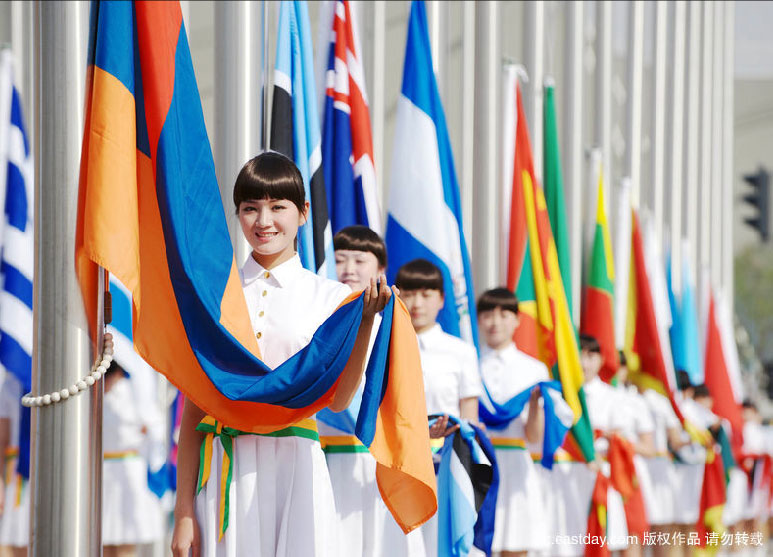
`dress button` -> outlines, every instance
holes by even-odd
[[[270,272],[266,271],[265,270],[264,276],[265,278],[269,278],[270,276]]]
[[[260,311],[259,313],[259,317],[263,317],[264,315],[264,311]]]
[[[265,297],[267,294],[267,290],[265,290],[262,292],[262,296]]]
[[[256,334],[256,338],[259,339],[262,337],[262,333],[261,332],[257,332]]]

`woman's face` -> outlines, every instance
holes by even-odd
[[[306,201],[303,213],[299,211],[295,204],[286,199],[261,199],[244,201],[240,204],[238,214],[243,233],[254,252],[256,256],[274,256],[287,254],[292,255],[295,251],[294,241],[297,235],[298,228],[306,222],[309,205]]]
[[[373,253],[356,250],[349,250],[337,249],[335,253],[336,270],[339,281],[349,286],[354,291],[363,290],[370,282],[371,278],[377,278],[384,270],[379,264],[377,257]]]
[[[515,332],[519,324],[519,319],[516,313],[508,310],[503,310],[501,307],[497,307],[492,310],[484,311],[478,314],[479,329],[483,334],[485,341],[489,347],[496,349],[501,349],[507,347],[512,341]]]

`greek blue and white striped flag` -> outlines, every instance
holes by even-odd
[[[436,264],[444,274],[445,304],[438,316],[438,321],[445,332],[462,338],[477,345],[477,327],[469,258],[463,231],[460,196],[445,118],[433,70],[425,7],[423,1],[413,1],[410,16],[401,93],[398,101],[389,193],[386,239],[390,257],[388,280],[393,282],[399,267],[415,258],[424,258]]]
[[[305,1],[282,1],[280,8],[275,69],[271,127],[271,149],[283,154],[295,162],[302,175],[307,199],[310,203],[309,218],[298,234],[298,252],[304,267],[328,278],[336,279],[331,226],[328,214],[327,198],[322,167],[321,135],[314,75],[314,66],[308,9]]]
[[[1,50],[0,55],[0,206],[4,208],[4,218],[0,220],[0,323],[0,365],[18,379],[25,393],[30,391],[33,335],[33,280],[34,258],[33,197],[34,191],[32,155],[24,123],[19,90],[14,86],[13,69],[13,58],[10,50]],[[21,414],[18,471],[25,477],[29,477],[30,410],[19,405]]]

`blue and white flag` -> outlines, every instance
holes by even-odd
[[[386,236],[390,259],[388,278],[392,283],[400,266],[417,258],[424,258],[436,264],[443,272],[445,288],[445,304],[438,316],[438,321],[445,332],[462,338],[477,345],[477,328],[473,287],[468,253],[463,231],[460,196],[445,118],[433,71],[424,2],[413,1],[410,15],[401,94],[398,100],[390,184]]]
[[[115,362],[128,373],[134,402],[143,423],[147,428],[148,434],[143,444],[142,453],[148,464],[148,486],[160,499],[168,490],[173,490],[174,480],[169,471],[170,467],[168,446],[171,445],[166,417],[166,405],[160,387],[161,376],[143,360],[133,347],[132,323],[132,304],[130,291],[114,277],[110,276],[110,290],[112,302],[112,320],[106,329],[113,335]]]
[[[314,65],[308,13],[306,1],[282,1],[280,9],[274,82],[271,130],[271,149],[283,154],[295,162],[302,175],[307,199],[310,203],[309,217],[306,224],[300,228],[298,235],[298,251],[304,267],[328,278],[336,278],[333,252],[332,231],[328,215],[327,198],[323,175],[320,127],[314,77]]]
[[[328,204],[333,235],[346,226],[357,225],[367,226],[380,234],[382,230],[380,210],[377,193],[369,110],[366,92],[356,20],[348,0],[337,0],[334,5],[335,12],[332,18],[332,34],[329,33],[328,60],[324,76],[325,82],[325,99],[323,117],[322,148],[324,176],[328,194]]]
[[[0,220],[0,278],[2,286],[0,290],[0,365],[20,381],[24,393],[30,392],[33,336],[33,286],[34,252],[33,202],[34,190],[32,154],[24,123],[20,96],[13,79],[13,58],[10,50],[1,50],[0,55],[0,206],[4,206],[4,218]],[[21,413],[19,439],[19,457],[17,469],[24,478],[29,476],[30,410],[19,405]]]
[[[465,557],[474,545],[489,555],[492,536],[498,488],[498,471],[493,447],[482,431],[462,420],[450,415],[448,424],[457,424],[461,427],[452,435],[446,438],[440,453],[440,462],[437,473],[438,489],[438,555],[453,557]]]

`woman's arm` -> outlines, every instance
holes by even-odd
[[[372,278],[369,286],[365,289],[363,315],[352,352],[348,362],[341,375],[339,383],[333,400],[329,406],[332,411],[341,412],[349,406],[359,386],[365,367],[370,337],[375,316],[379,312],[383,310],[392,294],[392,289],[384,287],[378,292],[375,278]],[[381,274],[381,284],[386,285],[386,277]],[[395,289],[395,295],[399,293]]]
[[[539,401],[540,399],[540,389],[535,387],[530,396],[528,415],[525,426],[525,432],[526,440],[530,443],[537,443],[542,440],[544,433],[544,413],[540,407]]]
[[[199,468],[200,448],[205,434],[195,428],[206,414],[189,400],[185,399],[184,408],[181,422],[178,447],[177,490],[174,513],[175,522],[171,549],[174,557],[188,557],[189,549],[194,557],[198,557],[200,553],[200,538],[195,516],[195,506],[194,502]]]

